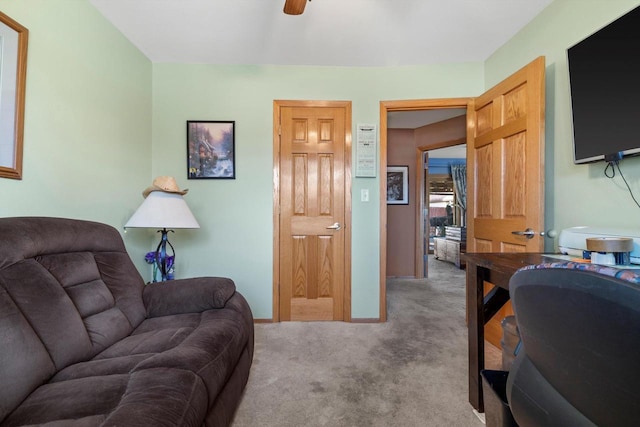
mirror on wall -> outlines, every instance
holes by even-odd
[[[28,35],[28,30],[8,16],[0,11],[0,177],[16,179],[22,179],[22,170],[25,88]]]

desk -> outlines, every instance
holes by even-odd
[[[543,254],[529,253],[468,253],[463,255],[467,264],[466,285],[469,361],[469,400],[473,407],[480,412],[484,412],[481,377],[480,372],[484,367],[484,326],[509,299],[509,280],[516,271],[525,266],[557,261],[559,260]],[[485,280],[496,286],[484,297],[484,284]]]

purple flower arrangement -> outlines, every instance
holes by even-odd
[[[145,263],[153,265],[153,281],[157,281],[158,277],[160,273],[158,263],[155,261],[159,254],[155,251],[151,251],[153,252],[148,252],[145,256]],[[174,279],[174,255],[170,256],[166,256],[167,280],[171,280]]]

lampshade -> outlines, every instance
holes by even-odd
[[[124,228],[139,228],[179,229],[181,228],[188,229],[201,228],[183,198],[181,194],[162,192],[164,191],[152,191],[125,225]]]

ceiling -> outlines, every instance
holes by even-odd
[[[308,3],[303,15],[293,16],[283,14],[284,0],[88,0],[154,63],[255,64],[333,66],[402,66],[484,61],[553,0],[313,0]]]
[[[387,125],[388,129],[414,129],[466,114],[466,109],[434,109],[430,110],[395,111],[387,113]],[[466,158],[466,144],[462,144],[456,146],[441,148],[439,149],[429,150],[429,158]]]
[[[311,0],[302,15],[292,16],[283,14],[284,0],[89,0],[99,11],[154,63],[225,64],[339,66],[404,66],[483,61],[514,35],[553,0]],[[415,128],[464,114],[465,110],[449,109],[389,113],[388,128]]]
[[[460,145],[431,150],[428,150],[429,158],[466,158],[466,144],[462,144]]]
[[[390,130],[392,128],[401,129],[415,129],[419,127],[424,126],[466,114],[466,109],[452,109],[415,110],[411,111],[395,111],[387,113],[387,126]]]

